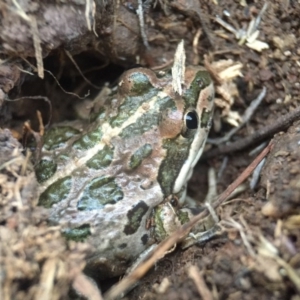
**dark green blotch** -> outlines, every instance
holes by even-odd
[[[40,183],[44,182],[48,179],[54,175],[57,169],[57,164],[53,162],[55,161],[45,160],[41,160],[37,165],[35,168],[36,177],[38,182]]]
[[[71,188],[72,179],[71,176],[67,176],[58,180],[49,186],[40,196],[39,200],[38,205],[43,206],[46,208],[50,208],[54,204],[64,200],[67,196]]]
[[[144,159],[151,155],[152,151],[152,147],[151,144],[146,144],[141,147],[132,155],[130,159],[129,166],[132,169],[137,168],[142,162]]]
[[[130,235],[136,232],[141,225],[140,223],[141,223],[143,217],[147,212],[149,208],[147,204],[143,201],[140,201],[139,203],[130,210],[129,210],[127,214],[128,222],[124,229],[124,233],[127,235]]]
[[[89,224],[85,224],[76,228],[70,229],[66,229],[62,231],[62,233],[68,240],[72,240],[78,242],[82,242],[90,235],[91,235],[90,229],[90,225]]]
[[[82,196],[79,201],[77,207],[80,210],[88,210],[101,209],[107,204],[114,204],[123,199],[123,193],[121,188],[115,182],[114,178],[104,176],[97,178],[93,179],[85,189]]]
[[[149,239],[149,235],[148,234],[144,234],[141,238],[142,243],[143,245],[147,245]]]
[[[190,107],[195,107],[197,103],[200,92],[205,88],[210,85],[211,81],[212,81],[210,76],[208,72],[203,70],[199,71],[198,71],[196,75],[189,88],[189,89],[186,90],[184,94],[184,98],[187,103],[187,107],[192,106]]]
[[[128,80],[132,81],[133,83],[133,85],[129,92],[130,95],[133,96],[139,96],[149,92],[149,90],[153,88],[153,87],[148,77],[145,73],[137,71],[131,74]]]
[[[85,150],[89,149],[93,147],[101,140],[102,136],[102,131],[100,127],[99,127],[94,130],[90,131],[90,132],[83,135],[75,142],[74,141],[73,147],[76,149],[81,150]]]
[[[201,123],[200,124],[201,128],[208,128],[210,124],[211,117],[212,111],[208,111],[208,110],[204,108],[202,112],[201,118],[199,119],[201,119]]]
[[[125,243],[123,243],[119,245],[118,248],[122,250],[126,248],[127,246],[127,244]]]
[[[185,212],[181,210],[178,210],[177,212],[177,216],[181,224],[182,225],[188,222],[189,222],[189,216],[188,212]]]
[[[55,127],[46,132],[44,139],[45,143],[44,144],[44,148],[47,150],[51,150],[64,146],[69,139],[74,136],[80,133],[79,132],[78,130],[72,127],[68,126],[64,126],[62,127]]]
[[[159,90],[153,86],[149,80],[148,76],[140,72],[135,73],[131,74],[131,79],[134,83],[130,91],[128,92],[124,101],[119,108],[119,112],[117,116],[111,120],[110,125],[113,127],[118,127],[122,125],[126,120],[132,116],[143,103],[146,103],[152,100],[154,96],[158,94]]]
[[[124,128],[120,134],[120,137],[125,138],[131,138],[129,137],[139,136],[148,131],[155,126],[157,126],[158,122],[158,115],[149,111],[151,112],[145,114],[141,117],[137,119],[134,123]]]
[[[156,104],[154,106],[151,110],[144,114],[139,118],[132,124],[124,128],[120,134],[121,137],[126,138],[135,137],[141,135],[146,132],[150,130],[158,125],[161,118],[161,113],[162,111],[166,111],[168,109],[172,110],[176,110],[176,107],[174,101],[169,97],[164,97],[166,98],[161,98],[157,100]]]
[[[95,169],[97,170],[102,169],[108,166],[109,166],[112,161],[114,152],[113,153],[113,149],[106,145],[105,147],[96,154],[89,160],[88,160],[86,164],[88,168]]]
[[[163,218],[161,214],[162,208],[161,206],[154,209],[154,216],[155,232],[154,230],[156,240],[160,241],[164,240],[167,236],[167,234],[164,227]]]
[[[183,139],[176,138],[174,139],[170,139],[163,141],[163,148],[167,149],[167,154],[160,167],[158,175],[158,181],[160,185],[165,196],[166,197],[172,194],[173,190],[173,186],[178,175],[185,160],[188,158],[190,146],[193,140],[193,137],[187,137]]]

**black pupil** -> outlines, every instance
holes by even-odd
[[[198,120],[197,113],[194,111],[190,111],[192,112],[187,113],[185,122],[186,120],[186,125],[188,129],[197,129],[198,127]]]

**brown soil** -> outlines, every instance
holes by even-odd
[[[239,40],[216,21],[217,15],[235,28],[247,29],[251,20],[257,18],[263,7],[262,1],[248,1],[248,6],[241,6],[242,1],[201,1],[193,0],[171,1],[144,1],[145,31],[149,47],[143,43],[137,13],[138,1],[67,1],[0,1],[0,125],[4,130],[0,129],[0,184],[1,294],[3,299],[74,299],[68,294],[71,285],[81,286],[78,290],[93,289],[82,277],[85,255],[89,250],[88,245],[68,244],[60,235],[59,229],[46,226],[45,211],[36,205],[36,184],[30,158],[24,155],[23,146],[30,144],[22,130],[24,121],[30,120],[33,130],[39,131],[39,122],[35,112],[40,109],[44,124],[77,118],[77,106],[93,98],[106,81],[113,85],[124,69],[139,64],[155,69],[172,66],[175,48],[181,39],[185,40],[188,64],[203,64],[205,58],[207,67],[223,60],[231,60],[235,63],[241,63],[243,77],[236,77],[226,90],[215,73],[216,86],[224,88],[217,92],[218,101],[211,138],[223,137],[231,128],[227,121],[233,110],[240,117],[265,86],[268,92],[252,117],[228,142],[237,142],[279,122],[281,117],[299,109],[300,97],[300,6],[299,1],[274,1],[269,3],[260,23],[258,39],[269,47],[258,52]],[[184,251],[177,249],[157,263],[127,297],[133,299],[299,299],[300,287],[300,209],[300,124],[299,116],[287,131],[287,122],[280,127],[274,139],[274,146],[267,158],[258,183],[250,190],[248,179],[242,192],[219,207],[217,211],[227,234],[200,247],[194,246]],[[197,199],[204,199],[207,191],[207,171],[209,166],[222,171],[217,183],[218,193],[224,191],[255,158],[248,154],[258,145],[256,141],[228,154],[226,166],[222,167],[226,155],[217,155],[198,164],[189,185],[189,194]],[[273,132],[262,138],[267,143],[273,136]],[[106,289],[112,282],[104,282],[101,288]],[[208,155],[213,146],[208,146]]]

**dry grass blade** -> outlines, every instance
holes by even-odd
[[[85,299],[94,300],[101,300],[103,299],[101,295],[99,290],[95,284],[91,282],[91,281],[85,274],[81,273],[79,273],[74,279],[73,284],[73,288],[79,293],[83,295],[87,298]]]
[[[182,95],[182,83],[184,82],[185,68],[185,61],[186,59],[184,47],[184,41],[182,40],[178,45],[175,53],[174,60],[174,64],[172,68],[172,86],[175,92],[176,92],[180,95]]]

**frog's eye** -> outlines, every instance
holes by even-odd
[[[179,203],[178,198],[175,196],[173,196],[170,201],[170,203],[173,207],[177,207]]]
[[[194,110],[188,110],[184,116],[184,124],[182,130],[182,136],[187,138],[192,136],[194,135],[199,124],[199,118],[197,112]]]
[[[187,129],[197,129],[198,127],[198,116],[196,112],[197,111],[189,111],[185,116],[185,124]]]

